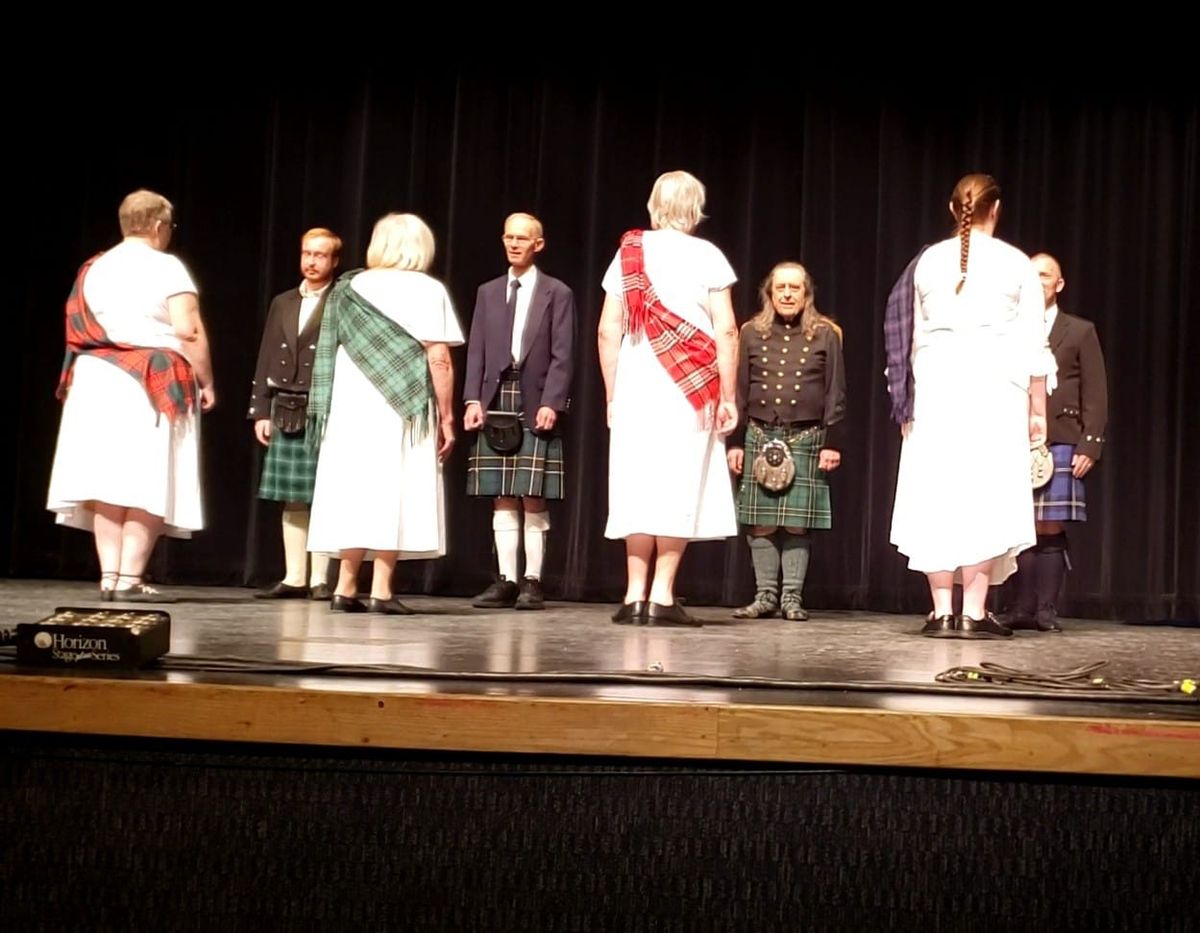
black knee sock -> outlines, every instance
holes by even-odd
[[[1035,590],[1037,611],[1048,611],[1055,614],[1064,582],[1067,568],[1067,538],[1065,532],[1051,535],[1038,535],[1036,562],[1036,581]]]
[[[1031,618],[1036,614],[1037,604],[1036,584],[1037,578],[1037,558],[1038,550],[1036,545],[1021,552],[1017,557],[1017,571],[1009,580],[1009,610],[1014,614]]]

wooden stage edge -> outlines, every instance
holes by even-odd
[[[75,734],[254,743],[496,753],[525,753],[832,765],[969,769],[1180,778],[1200,778],[1200,721],[1155,719],[1150,721],[1042,715],[994,715],[822,707],[437,694],[404,695],[255,686],[40,676],[0,676],[0,729]]]

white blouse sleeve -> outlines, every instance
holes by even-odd
[[[167,298],[177,295],[190,293],[197,294],[198,290],[191,276],[183,262],[173,255],[160,253],[161,257],[157,267],[158,287],[162,295]]]
[[[415,338],[425,343],[444,343],[450,346],[457,346],[464,343],[464,335],[450,296],[442,283],[433,280],[426,312],[411,323],[415,326],[409,328]]]
[[[619,249],[609,264],[602,280],[602,288],[609,295],[619,298],[623,295],[622,275]]]
[[[721,250],[710,242],[711,256],[708,262],[707,277],[707,287],[709,291],[719,291],[732,286],[737,280],[737,276]]]

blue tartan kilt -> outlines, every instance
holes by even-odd
[[[317,457],[306,447],[305,432],[289,435],[273,427],[267,452],[264,461],[258,496],[262,499],[275,501],[311,503],[315,484]]]
[[[737,521],[746,526],[772,526],[814,529],[830,529],[832,522],[830,494],[825,472],[818,469],[819,455],[825,440],[825,429],[798,429],[785,426],[761,426],[752,422],[747,428],[744,451],[744,464],[737,497]],[[794,481],[784,490],[773,492],[762,487],[753,477],[753,461],[766,440],[781,439],[787,443],[795,464]]]
[[[483,497],[505,497],[528,496],[559,500],[564,498],[564,459],[562,437],[555,435],[536,434],[529,429],[521,396],[519,378],[516,374],[503,378],[491,410],[520,413],[523,431],[522,446],[516,453],[504,456],[495,452],[481,430],[477,434],[468,462],[467,489],[468,495]]]
[[[1082,522],[1087,521],[1084,482],[1072,475],[1072,460],[1075,448],[1070,444],[1050,444],[1049,449],[1054,462],[1054,472],[1051,480],[1046,486],[1034,492],[1035,521]]]

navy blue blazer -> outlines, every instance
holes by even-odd
[[[538,269],[535,293],[531,299],[523,336],[520,364],[521,391],[527,419],[531,423],[538,409],[545,405],[561,413],[568,410],[573,373],[576,320],[574,296],[569,286]],[[507,310],[507,273],[480,286],[471,323],[464,390],[464,401],[478,401],[486,413],[496,397],[502,372],[512,364],[511,336],[513,325]]]

